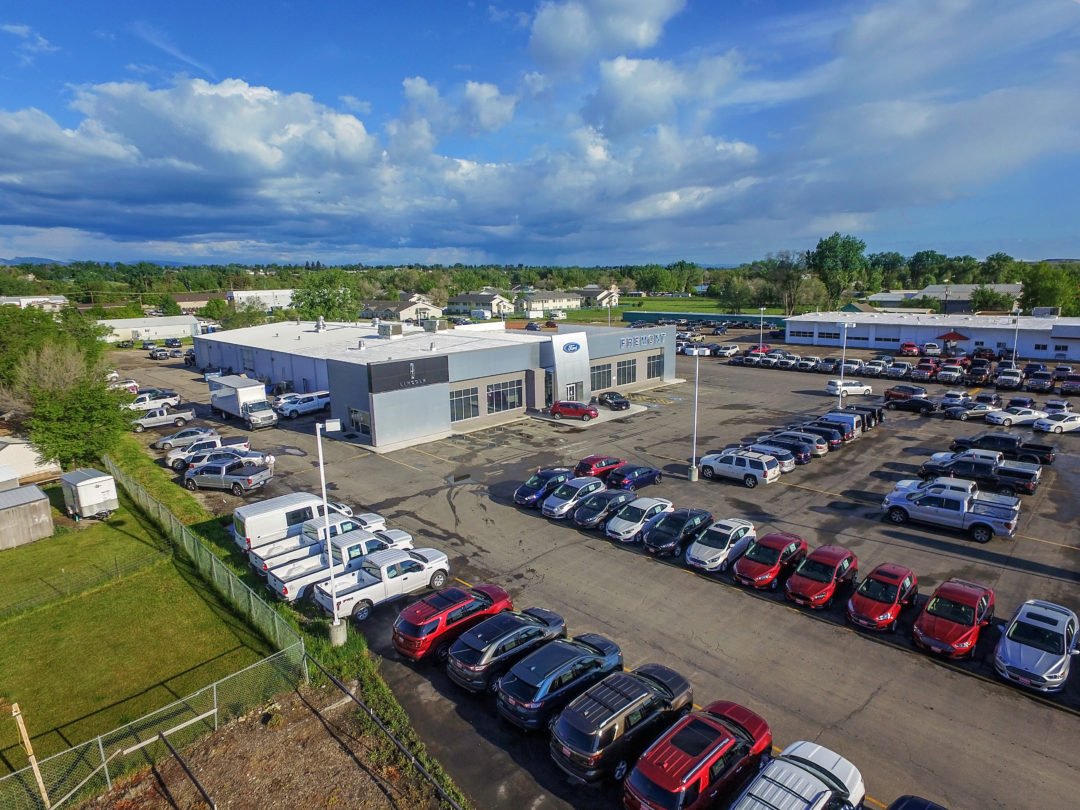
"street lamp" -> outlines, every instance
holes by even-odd
[[[945,288],[945,294],[944,303],[943,307],[942,314],[947,315],[948,313],[948,307],[950,291],[951,278],[947,277],[943,281]]]
[[[853,324],[849,321],[835,324],[842,330],[842,354],[840,372],[840,383],[838,395],[838,408],[843,409],[843,404],[844,390],[843,386],[844,376],[844,365],[846,361],[846,351],[847,331]]]
[[[330,524],[322,443],[322,433],[327,432],[337,432],[341,430],[341,419],[329,419],[324,422],[315,424],[317,439],[319,470],[323,504],[324,526],[324,541],[331,574],[329,578],[333,620],[330,630],[331,646],[338,647],[345,644],[347,633],[347,625],[340,620],[337,611],[336,586],[334,574],[334,560],[330,534]]]
[[[695,482],[698,480],[698,470],[696,464],[696,449],[698,418],[698,402],[699,380],[700,355],[695,348],[695,377],[693,409],[692,452],[692,458],[687,474],[688,481]]]
[[[608,323],[609,329],[611,326],[611,315],[612,303],[609,297],[609,299],[607,302],[608,319]]]
[[[763,318],[765,307],[759,307],[759,351],[763,344]]]
[[[1019,319],[1021,311],[1018,305],[1013,309],[1014,323],[1014,341],[1012,349],[1012,359],[1014,363],[1019,363],[1018,346],[1018,337]]]

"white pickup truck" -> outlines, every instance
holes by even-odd
[[[177,394],[173,392],[159,391],[149,391],[147,392],[139,393],[132,402],[127,404],[125,407],[131,410],[140,411],[144,411],[166,407],[178,407],[181,401],[181,397]]]
[[[366,556],[373,552],[388,549],[387,542],[360,528],[331,539],[330,546],[333,557],[332,569],[325,550],[316,556],[271,568],[267,573],[267,586],[278,598],[291,602],[300,600],[309,594],[312,587],[330,578],[332,570],[335,577],[342,575],[359,568]],[[403,533],[410,544],[412,537]]]
[[[294,419],[300,416],[319,412],[328,409],[330,405],[330,393],[325,391],[299,395],[284,401],[277,407],[278,413],[289,418]]]
[[[167,452],[165,459],[165,464],[174,470],[180,472],[188,468],[188,463],[191,458],[203,452],[215,449],[250,450],[250,440],[246,437],[230,437],[224,438],[218,435],[214,435],[200,440],[183,447],[177,447]]]
[[[149,410],[141,417],[132,420],[132,429],[139,434],[149,428],[170,425],[182,427],[195,418],[194,410],[181,411],[172,409],[168,407],[162,407]]]
[[[271,569],[321,554],[326,537],[325,518],[320,517],[304,522],[300,534],[284,538],[247,551],[251,566],[262,577]],[[372,533],[385,529],[385,521],[381,516],[371,513],[355,516],[330,513],[329,522],[331,539],[359,529]],[[412,547],[410,535],[408,545],[403,547]]]
[[[445,585],[449,574],[449,562],[446,554],[430,547],[412,550],[387,550],[374,553],[364,559],[358,567],[340,577],[335,577],[333,595],[328,581],[320,584],[314,588],[314,601],[328,613],[333,614],[336,600],[336,612],[339,617],[350,615],[357,621],[366,620],[374,607],[402,596],[426,588],[439,589]]]

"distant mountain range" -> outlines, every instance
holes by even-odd
[[[11,259],[0,258],[0,265],[8,266],[12,266],[24,264],[57,264],[64,265],[68,262],[57,260],[38,257],[15,257]]]

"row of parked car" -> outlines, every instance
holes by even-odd
[[[482,584],[471,587],[450,587],[425,597],[402,610],[393,625],[392,642],[397,653],[414,662],[432,660],[443,665],[450,680],[468,692],[494,696],[496,716],[525,731],[547,731],[547,745],[552,761],[577,784],[623,783],[622,805],[633,810],[656,808],[691,810],[713,807],[801,810],[860,807],[865,797],[865,784],[856,766],[838,754],[812,742],[795,742],[773,757],[773,736],[768,722],[751,709],[720,699],[695,710],[693,686],[684,675],[662,664],[648,663],[626,672],[620,645],[595,632],[570,637],[563,616],[538,606],[516,611],[509,593],[499,586]],[[937,808],[935,804],[906,797],[894,807]],[[785,786],[778,797],[775,786]]]
[[[988,423],[1006,427],[1019,426],[1031,426],[1035,431],[1060,434],[1080,429],[1080,415],[1074,412],[1070,401],[1066,399],[1047,399],[1040,406],[1033,397],[1024,395],[1014,396],[1006,400],[997,392],[981,392],[973,396],[966,391],[948,391],[936,399],[931,399],[926,387],[900,383],[887,389],[882,393],[886,408],[892,410],[905,410],[928,416],[939,414],[944,418],[965,421],[982,419]]]

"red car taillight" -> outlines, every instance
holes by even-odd
[[[288,596],[289,592],[288,588],[287,586],[283,586],[282,591],[283,596]]]

